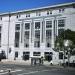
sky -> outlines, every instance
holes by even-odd
[[[0,0],[0,13],[7,12],[11,12],[16,11],[29,9],[41,7],[53,5],[62,3],[75,2],[75,0]]]

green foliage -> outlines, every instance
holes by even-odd
[[[70,49],[75,48],[75,31],[72,31],[68,29],[63,32],[58,36],[57,37],[55,43],[55,47],[57,47],[57,43],[59,43],[60,50],[61,49],[62,49],[64,45],[63,44],[64,40],[68,40],[67,39],[72,41],[73,43],[71,47],[72,48]]]

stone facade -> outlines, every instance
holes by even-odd
[[[47,60],[48,60],[48,61],[52,59],[52,60],[57,61],[59,58],[59,54],[53,50],[56,37],[56,36],[60,35],[61,32],[65,30],[63,29],[70,29],[74,31],[75,31],[75,2],[71,2],[73,3],[69,3],[56,5],[45,7],[33,9],[26,10],[20,11],[15,12],[5,13],[0,14],[0,42],[1,48],[0,46],[0,51],[5,51],[6,55],[8,59],[12,59],[12,60],[14,59],[19,60],[17,59],[24,60],[28,60],[32,57],[40,58],[43,57]]]

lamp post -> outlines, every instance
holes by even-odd
[[[72,45],[72,41],[70,40],[64,40],[64,57],[65,55],[65,46],[67,48],[68,52],[68,67],[69,65],[70,59],[69,61],[70,57],[70,46]],[[65,57],[64,60],[65,62]],[[65,63],[64,62],[64,64],[65,64]]]

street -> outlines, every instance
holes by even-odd
[[[75,75],[75,69],[59,68],[55,67],[41,66],[36,65],[38,66],[27,66],[29,65],[25,66],[27,65],[22,65],[10,64],[6,64],[0,63],[0,75]]]

